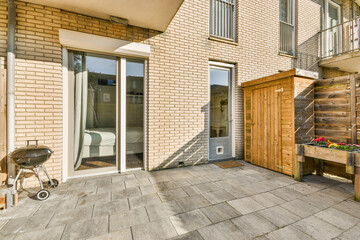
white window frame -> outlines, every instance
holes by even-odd
[[[296,52],[296,45],[295,47],[296,41],[296,0],[289,0],[292,1],[292,10],[291,8],[292,14],[292,24],[293,28],[292,41],[292,53],[290,54],[281,50],[281,38],[282,40],[281,33],[281,23],[286,24],[290,25],[291,24],[281,21],[280,16],[280,0],[279,3],[279,52],[287,55],[294,56],[295,56]]]
[[[236,8],[237,0],[210,0],[209,3],[209,33],[210,37],[213,37],[223,39],[229,41],[236,42]],[[222,26],[218,26],[219,24],[219,19],[214,19],[215,17],[215,11],[214,6],[219,6],[221,3],[223,7],[221,8]],[[225,5],[234,7],[232,12],[230,12],[231,16],[229,16],[226,12],[224,7]],[[228,30],[226,35],[225,33],[226,28]],[[217,25],[217,29],[213,24],[213,23]],[[227,25],[226,27],[225,22],[226,20]],[[218,17],[219,15],[219,11],[217,15]],[[227,35],[231,35],[228,38]],[[227,15],[227,20],[226,18]]]

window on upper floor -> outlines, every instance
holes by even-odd
[[[286,54],[293,55],[294,55],[295,51],[295,0],[280,0],[280,14],[279,18],[280,22],[280,47],[279,51]]]
[[[235,8],[236,0],[210,0],[210,36],[218,37],[226,40],[235,41],[235,28],[236,30]]]

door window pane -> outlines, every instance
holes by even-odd
[[[131,60],[127,60],[126,65],[126,93],[127,91],[126,102],[126,168],[141,168],[143,167],[144,125],[144,61]]]
[[[211,95],[210,100],[210,137],[212,138],[221,137],[225,137],[229,136],[229,120],[228,122],[229,116],[229,77],[230,71],[225,70],[211,69],[210,72]]]
[[[116,166],[116,58],[102,55],[80,52],[73,52],[71,61],[73,61],[73,65],[74,81],[74,170],[80,170]]]

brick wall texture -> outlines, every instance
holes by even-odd
[[[16,96],[16,146],[21,146],[29,139],[36,139],[52,148],[55,152],[52,158],[47,162],[46,167],[55,178],[61,179],[62,173],[63,142],[62,135],[63,128],[62,107],[63,94],[62,53],[58,33],[60,28],[131,41],[145,43],[151,45],[151,53],[148,66],[148,170],[177,166],[180,160],[187,165],[203,163],[208,161],[209,75],[208,64],[210,60],[236,64],[236,157],[243,158],[243,92],[240,86],[242,82],[248,81],[295,67],[311,65],[311,70],[320,71],[316,63],[299,63],[300,59],[279,55],[279,2],[274,0],[260,2],[248,0],[237,1],[236,45],[209,39],[209,0],[185,0],[177,13],[164,33],[132,26],[125,27],[104,20],[45,6],[16,1],[16,74],[15,78]],[[297,51],[306,55],[317,56],[319,50],[317,45],[321,19],[322,0],[297,0]],[[0,68],[5,68],[6,54],[7,0],[0,0]]]

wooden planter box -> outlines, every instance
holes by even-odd
[[[330,148],[311,145],[301,144],[296,144],[295,147],[296,151],[295,160],[295,168],[294,179],[301,182],[303,175],[303,166],[306,158],[313,158],[316,162],[315,166],[317,175],[323,175],[322,162],[324,160],[337,163],[346,165],[346,173],[354,175],[354,193],[356,201],[360,201],[360,153]]]

